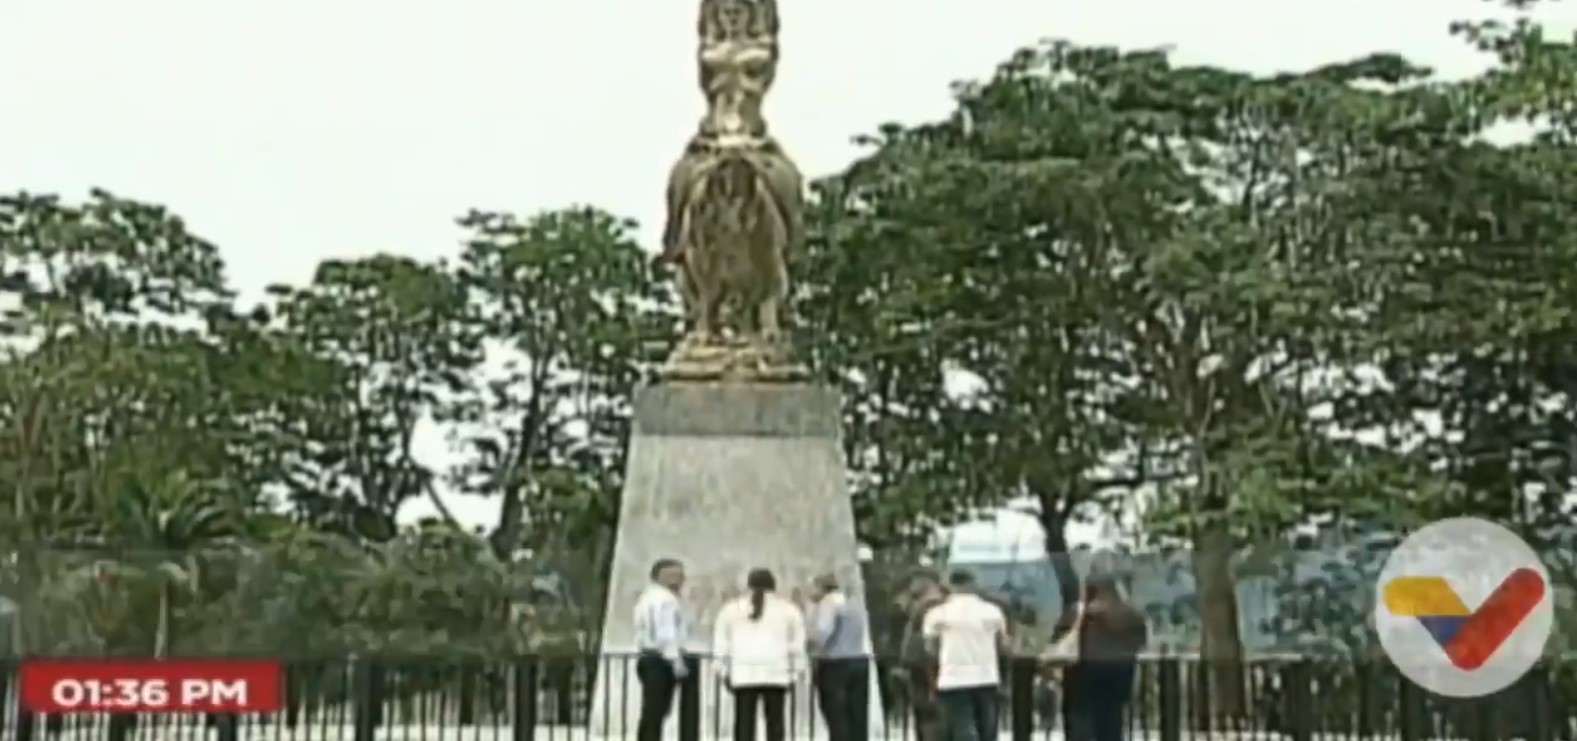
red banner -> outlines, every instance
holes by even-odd
[[[29,711],[43,713],[128,712],[149,713],[269,712],[281,709],[283,673],[279,662],[264,660],[118,660],[36,659],[23,662],[19,675],[21,707]]]

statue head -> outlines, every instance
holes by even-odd
[[[779,31],[779,22],[776,0],[702,0],[698,25],[698,32],[703,45],[741,37],[776,38]]]
[[[778,59],[778,18],[775,0],[702,0],[698,29],[700,37],[699,59],[700,85],[710,104],[707,117],[703,124],[703,132],[718,139],[743,141],[766,137],[766,126],[762,112],[762,101],[773,83]]]

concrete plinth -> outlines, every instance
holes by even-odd
[[[773,570],[783,595],[825,571],[835,572],[851,598],[863,601],[853,519],[840,440],[839,398],[833,390],[807,384],[758,385],[670,383],[641,389],[634,399],[634,416],[601,650],[608,668],[634,652],[633,608],[655,559],[672,556],[684,562],[688,579],[682,600],[692,628],[687,647],[696,654],[709,654],[714,619],[724,601],[742,591],[746,572],[757,566]],[[599,671],[591,716],[593,735],[634,735],[641,697],[632,671]],[[732,703],[703,670],[702,726],[727,732],[732,722]],[[808,688],[796,688],[795,706],[798,723],[814,722],[822,739],[825,733],[810,707]],[[873,723],[881,717],[873,687]],[[677,711],[667,726],[674,733]]]

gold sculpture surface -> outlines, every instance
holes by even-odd
[[[803,179],[797,168],[769,133],[761,105],[773,82],[779,57],[777,0],[702,0],[698,28],[700,85],[709,106],[699,128],[672,169],[667,188],[667,214],[660,263],[673,265],[687,315],[686,333],[662,370],[668,380],[795,381],[807,375],[804,368],[789,359],[783,325],[789,286],[787,258],[803,239]]]

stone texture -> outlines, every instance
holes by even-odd
[[[853,598],[862,599],[852,510],[847,492],[839,428],[839,398],[831,390],[808,384],[709,384],[669,383],[638,390],[602,644],[606,670],[598,673],[591,718],[593,734],[634,735],[639,706],[639,688],[632,671],[616,668],[635,649],[632,614],[635,601],[647,583],[650,564],[660,556],[683,560],[688,578],[683,601],[692,625],[687,647],[700,655],[709,652],[713,619],[722,603],[741,588],[748,569],[765,566],[776,574],[783,595],[825,570],[836,573]],[[728,732],[732,709],[709,671],[703,671],[702,724]],[[821,722],[811,710],[808,687],[797,688],[794,712],[798,724]],[[677,714],[670,719],[669,732],[673,733]]]

